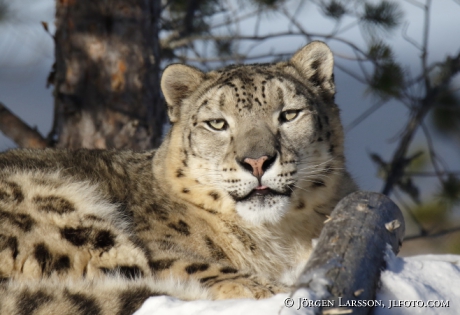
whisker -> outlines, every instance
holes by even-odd
[[[302,190],[308,193],[312,192],[311,191],[300,187],[296,185],[293,186],[296,188]]]
[[[340,170],[344,170],[346,168],[328,168],[326,169],[320,169],[308,170],[302,169],[304,170],[298,170],[297,173],[305,174],[309,174],[309,173],[313,174],[326,172],[326,171],[328,172]]]
[[[317,177],[333,175],[342,174],[342,172],[336,171],[332,171],[327,173],[321,172],[296,172],[303,177],[308,176],[319,176]]]
[[[303,179],[298,181],[307,182],[308,182],[320,184],[324,184],[323,182],[319,181],[312,180]]]
[[[315,160],[313,159],[309,159],[309,157],[307,157],[305,158],[301,160],[300,160],[298,164],[300,164],[304,163],[304,162],[315,163]],[[317,165],[322,165],[327,163],[330,162],[336,158],[334,157],[331,158],[325,161],[323,161],[319,164]]]

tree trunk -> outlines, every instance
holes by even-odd
[[[68,0],[57,0],[56,5],[56,71],[54,79],[55,110],[52,137],[56,141],[55,146],[73,149],[80,148],[127,148],[137,150],[143,150],[155,147],[160,143],[162,127],[166,118],[164,106],[160,96],[159,71],[160,52],[158,35],[161,6],[161,0],[96,0],[90,1]]]

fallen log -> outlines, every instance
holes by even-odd
[[[386,196],[378,193],[359,191],[347,196],[340,201],[325,224],[314,250],[301,276],[291,297],[295,307],[283,307],[281,314],[292,314],[295,308],[297,314],[371,314],[373,308],[365,305],[373,304],[380,277],[381,270],[385,269],[385,252],[390,248],[396,254],[401,246],[405,228],[402,214],[398,207]],[[311,308],[313,302],[317,303]]]

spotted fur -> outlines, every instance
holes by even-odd
[[[177,64],[166,67],[162,80],[162,89],[166,99],[172,127],[164,142],[156,152],[65,150],[13,150],[0,155],[0,314],[129,314],[134,312],[147,297],[167,294],[183,299],[265,298],[280,292],[287,292],[300,273],[311,251],[311,240],[318,236],[324,221],[338,201],[356,188],[345,169],[343,150],[343,134],[338,109],[334,102],[333,62],[331,52],[324,43],[314,42],[299,50],[289,61],[272,64],[233,66],[206,73],[192,67]]]

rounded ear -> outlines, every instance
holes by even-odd
[[[334,62],[332,53],[328,46],[324,43],[319,41],[313,41],[305,46],[295,53],[289,62],[297,69],[301,75],[309,81],[315,86],[321,87],[333,94],[335,93],[335,89],[333,71]]]
[[[196,68],[181,64],[172,64],[164,70],[161,80],[161,89],[168,105],[168,114],[171,122],[174,123],[179,119],[180,111],[180,107],[183,99],[189,96],[203,82],[205,74]]]

